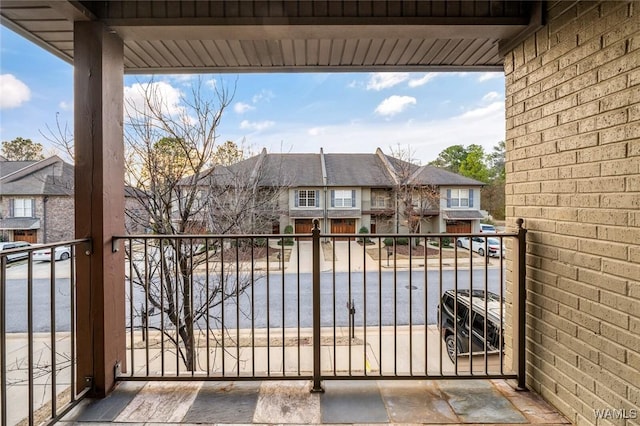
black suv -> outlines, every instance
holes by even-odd
[[[502,329],[500,311],[501,307],[500,298],[497,294],[488,291],[485,304],[485,291],[475,289],[471,294],[469,290],[458,290],[457,295],[457,309],[455,293],[453,290],[447,290],[442,297],[441,303],[438,307],[438,316],[441,335],[445,342],[447,351],[451,361],[455,363],[458,355],[469,354],[469,327],[471,323],[471,353],[478,352],[484,353],[486,344],[487,353],[498,351],[501,345],[501,333]],[[487,318],[486,325],[486,339],[485,336],[485,317]],[[468,308],[473,303],[473,309]]]

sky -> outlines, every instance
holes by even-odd
[[[504,99],[504,76],[499,72],[400,73],[287,73],[255,74],[158,75],[152,76],[128,75],[124,77],[125,97],[135,98],[140,88],[152,82],[176,110],[181,109],[181,96],[188,96],[194,83],[201,81],[205,92],[211,94],[213,85],[237,86],[233,101],[223,116],[219,130],[220,141],[231,140],[255,152],[265,148],[270,152],[319,152],[321,146],[325,153],[373,153],[379,147],[387,153],[398,147],[411,152],[414,159],[422,165],[434,160],[442,150],[452,145],[480,144],[488,151],[505,138]],[[4,27],[0,27],[0,140],[8,141],[18,137],[29,138],[44,145],[46,154],[53,154],[55,148],[44,135],[50,135],[48,128],[55,128],[57,119],[61,125],[73,130],[73,70],[72,66]]]

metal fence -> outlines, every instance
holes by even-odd
[[[312,234],[250,235],[143,235],[122,237],[127,255],[126,279],[128,340],[126,365],[119,379],[123,380],[210,380],[313,379],[313,389],[320,392],[322,380],[350,378],[366,379],[515,378],[524,386],[524,265],[524,232],[491,234],[322,235],[316,226]],[[507,304],[505,274],[515,274],[511,291],[513,304]],[[505,245],[515,260],[510,271],[506,271]]]
[[[0,423],[4,425],[25,422],[30,425],[43,423],[61,417],[87,392],[76,392],[80,388],[76,374],[76,296],[75,261],[77,253],[84,253],[87,240],[74,240],[53,244],[37,245],[0,251]]]

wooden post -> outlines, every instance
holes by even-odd
[[[77,346],[79,390],[85,387],[83,381],[93,384],[92,395],[100,397],[107,395],[114,387],[116,364],[125,364],[125,306],[124,253],[112,251],[111,236],[124,234],[124,163],[123,140],[123,80],[124,70],[123,41],[100,22],[74,22],[74,86],[75,108],[74,114],[75,170],[75,233],[78,238],[91,238],[92,242],[84,251],[78,249],[77,262]]]

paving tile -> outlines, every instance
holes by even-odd
[[[290,381],[272,382],[266,381],[262,383],[253,421],[257,423],[267,423],[271,424],[284,423],[290,424],[293,423],[301,424],[320,423],[320,399],[318,395],[310,393],[311,381]]]
[[[456,415],[438,386],[432,381],[379,381],[378,385],[390,419],[393,422],[405,424],[414,423],[418,424],[427,423],[459,423],[460,419]]]
[[[439,387],[447,397],[449,403],[456,414],[461,418],[463,422],[474,423],[528,423],[527,419],[515,408],[507,398],[503,395],[489,382],[485,380],[452,380],[439,382]]]
[[[95,399],[84,402],[64,417],[64,421],[91,422],[113,422],[118,416],[133,399],[141,389],[145,386],[145,382],[120,382],[117,386],[115,391],[108,396],[102,399]]]
[[[218,382],[214,383],[204,383],[189,410],[183,419],[182,422],[207,423],[251,423],[253,418],[259,396],[260,382]]]
[[[492,382],[497,389],[510,400],[511,403],[521,412],[522,412],[531,423],[544,424],[570,423],[569,420],[560,414],[550,405],[534,392],[520,391],[516,390],[504,380],[493,380]]]
[[[116,421],[135,422],[180,422],[184,417],[193,403],[203,382],[150,382],[144,386],[116,419]]]
[[[321,394],[320,399],[322,418],[322,423],[386,423],[389,421],[385,406],[383,401],[376,381],[340,381],[324,381],[325,393]]]

